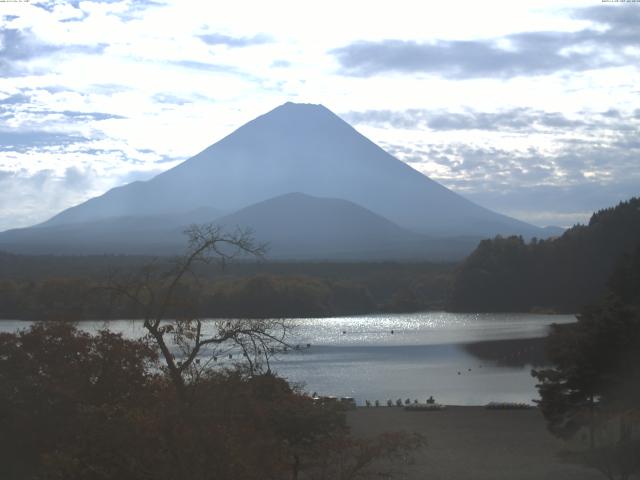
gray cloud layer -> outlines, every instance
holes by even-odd
[[[267,35],[260,34],[250,37],[236,37],[215,33],[198,35],[201,40],[209,45],[224,45],[230,47],[244,47],[268,43],[272,40]]]
[[[25,152],[31,150],[52,147],[61,147],[90,141],[91,140],[73,131],[77,126],[86,124],[86,122],[126,118],[119,115],[102,112],[87,112],[71,110],[51,110],[33,102],[31,96],[26,89],[19,93],[8,96],[0,100],[0,119],[9,119],[19,113],[24,118],[19,127],[10,128],[6,127],[0,128],[0,151],[11,152]]]
[[[38,44],[30,35],[17,29],[11,29],[7,28],[0,30],[0,77],[12,76],[18,74],[19,70],[16,67],[15,63],[19,61],[24,61],[51,53],[57,50],[55,46]]]
[[[464,41],[437,41],[433,43],[420,43],[413,41],[389,40],[356,42],[331,51],[340,64],[342,73],[351,76],[369,76],[388,72],[407,73],[433,73],[457,79],[491,77],[504,78],[526,75],[543,75],[561,71],[580,71],[613,66],[628,65],[639,57],[623,49],[640,46],[640,10],[635,5],[625,6],[617,5],[612,7],[603,6],[577,10],[575,16],[609,26],[607,30],[586,29],[575,32],[530,32],[513,34],[499,39]],[[505,41],[511,46],[507,49],[498,44],[497,40]]]
[[[94,45],[69,45],[65,46],[46,44],[35,37],[30,30],[23,30],[11,28],[4,28],[0,30],[0,78],[4,77],[21,76],[29,71],[21,64],[35,58],[56,54],[63,51],[67,54],[89,53],[88,54],[102,53],[106,49],[106,44]]]
[[[370,110],[358,112],[347,112],[340,116],[352,124],[366,124],[381,127],[389,127],[407,129],[417,129],[428,128],[432,130],[487,130],[491,131],[508,130],[517,131],[521,130],[550,129],[588,127],[589,123],[585,120],[578,120],[570,119],[558,112],[548,112],[527,108],[515,108],[494,113],[490,112],[479,112],[470,110],[462,113],[455,113],[435,110],[411,109],[403,111],[381,110]],[[601,115],[610,117],[614,114],[610,111]]]
[[[75,143],[89,141],[85,137],[64,132],[56,132],[39,130],[25,131],[4,131],[0,130],[0,151],[11,152],[23,152],[44,147],[61,146],[66,146]]]
[[[412,147],[385,145],[386,149],[401,159],[419,169],[422,162],[433,162],[445,168],[446,173],[434,176],[434,179],[484,206],[542,226],[552,224],[567,226],[579,221],[585,221],[593,211],[640,194],[640,172],[637,167],[640,157],[640,142],[636,138],[636,130],[619,131],[608,143],[599,138],[593,140],[574,138],[561,141],[557,152],[551,153],[532,147],[524,151],[517,151],[459,143],[442,145],[432,144]]]

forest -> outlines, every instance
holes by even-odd
[[[567,460],[582,463],[599,471],[610,480],[629,480],[640,471],[640,439],[637,429],[638,409],[640,398],[640,245],[616,267],[608,282],[608,288],[600,301],[582,307],[577,316],[578,322],[553,326],[546,340],[547,367],[532,370],[532,375],[537,379],[540,398],[537,403],[546,420],[549,431],[556,436],[565,439],[582,438],[584,448],[567,454]]]
[[[431,263],[348,263],[258,262],[238,261],[227,265],[213,264],[197,266],[199,282],[184,281],[182,294],[191,300],[190,308],[194,308],[202,317],[279,317],[351,315],[378,312],[408,312],[444,308],[455,265]],[[174,264],[174,259],[137,256],[29,256],[0,253],[0,318],[34,320],[135,318],[139,313],[132,304],[111,297],[108,286],[115,280],[134,276],[149,268],[170,271]]]
[[[499,237],[482,241],[475,250],[458,268],[453,282],[448,305],[451,310],[475,312],[506,311],[531,312],[529,311],[575,313],[584,305],[597,302],[606,291],[608,279],[618,266],[629,261],[629,257],[640,242],[640,198],[633,198],[614,207],[601,210],[593,214],[587,225],[577,225],[569,229],[561,237],[545,240],[533,239],[527,243],[522,237]]]

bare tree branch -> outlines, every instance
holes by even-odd
[[[199,378],[204,367],[193,366],[206,349],[213,347],[209,354],[208,366],[220,351],[218,347],[224,347],[226,353],[238,348],[242,353],[251,373],[261,370],[263,360],[270,369],[269,357],[290,347],[285,341],[291,327],[286,320],[278,319],[238,319],[206,322],[211,332],[205,331],[203,322],[193,304],[179,302],[180,288],[184,288],[187,278],[199,284],[197,264],[208,264],[215,260],[224,264],[242,256],[262,258],[266,251],[266,244],[256,244],[250,230],[239,228],[228,234],[220,226],[213,224],[191,225],[185,232],[188,237],[188,247],[186,253],[177,259],[171,269],[165,272],[160,271],[157,263],[152,263],[125,279],[110,278],[107,289],[114,295],[132,302],[143,316],[143,324],[150,338],[158,347],[165,362],[165,366],[178,392],[183,395],[188,381]],[[178,313],[182,314],[183,318],[167,318]],[[177,359],[171,351],[176,348]]]

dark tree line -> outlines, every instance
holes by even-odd
[[[213,265],[204,270],[198,283],[188,279],[179,287],[182,296],[191,300],[189,309],[196,309],[200,316],[214,318],[237,317],[253,318],[350,315],[384,311],[403,312],[442,308],[450,285],[451,270],[449,266],[426,267],[422,270],[399,265],[381,266],[367,272],[368,265],[363,265],[364,272],[350,265],[351,275],[342,276],[340,272],[331,274],[269,273],[253,273],[245,275],[220,273],[215,277]],[[64,320],[140,318],[141,313],[136,305],[123,299],[114,299],[104,287],[108,285],[108,270],[106,265],[91,276],[60,276],[35,274],[26,278],[0,278],[0,319]],[[116,270],[126,275],[135,269],[131,268]],[[161,262],[158,267],[167,266]]]
[[[640,471],[640,245],[633,254],[624,256],[608,282],[608,293],[601,302],[582,308],[576,324],[554,325],[547,341],[547,353],[553,367],[531,372],[539,381],[538,389],[541,397],[539,404],[551,432],[562,438],[573,438],[582,432],[588,449],[578,454],[578,459],[598,469],[610,479],[627,479]]]
[[[346,281],[330,281],[305,277],[280,277],[268,275],[257,275],[252,277],[209,282],[193,282],[188,279],[180,286],[179,293],[184,300],[183,305],[169,307],[172,314],[183,314],[185,308],[203,317],[215,318],[236,317],[255,318],[346,315],[374,312],[379,309],[369,291],[361,285]],[[106,289],[108,282],[90,281],[77,278],[52,278],[39,282],[5,280],[0,282],[0,318],[34,320],[72,320],[134,318],[141,318],[142,313],[139,306],[125,298],[114,298]]]
[[[449,303],[451,309],[457,311],[543,311],[576,312],[585,304],[592,303],[605,293],[607,280],[625,254],[630,253],[640,242],[640,198],[633,198],[612,208],[605,209],[595,213],[586,226],[578,225],[568,230],[559,238],[527,242],[521,237],[497,237],[491,240],[484,240],[459,268],[454,280]]]

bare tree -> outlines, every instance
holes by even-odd
[[[188,237],[188,247],[186,253],[175,261],[172,267],[164,271],[156,261],[125,279],[112,277],[109,282],[109,290],[118,297],[127,299],[134,304],[142,316],[147,334],[159,349],[169,375],[179,394],[184,397],[187,382],[198,378],[202,372],[223,356],[240,355],[252,374],[265,366],[270,369],[269,360],[272,355],[289,347],[285,340],[292,324],[283,319],[235,319],[203,321],[193,303],[195,299],[184,298],[185,285],[189,282],[199,284],[198,265],[218,262],[223,265],[240,256],[262,257],[267,249],[264,245],[256,244],[250,231],[239,229],[229,234],[219,226],[212,224],[192,225],[185,233]]]

